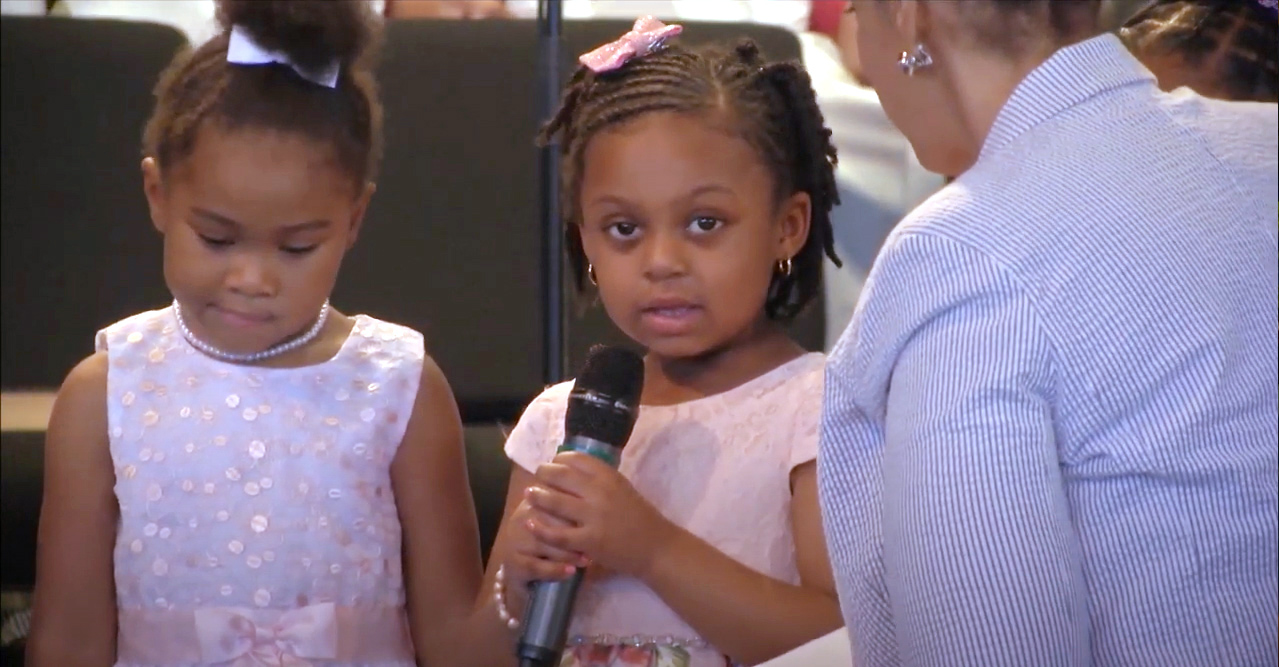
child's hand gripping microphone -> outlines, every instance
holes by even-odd
[[[622,348],[599,346],[593,348],[576,380],[568,401],[565,422],[565,439],[558,452],[574,451],[591,455],[616,468],[623,448],[630,436],[637,418],[644,374],[643,361],[639,356]],[[517,651],[521,667],[555,667],[559,662],[565,644],[575,598],[583,576],[583,571],[580,567],[570,578],[557,581],[541,581],[533,583]]]

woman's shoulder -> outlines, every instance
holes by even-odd
[[[945,235],[965,225],[967,221],[980,217],[980,208],[973,194],[974,186],[972,182],[961,177],[939,189],[904,216],[900,223],[890,232],[888,242],[894,238],[915,233],[932,233]]]

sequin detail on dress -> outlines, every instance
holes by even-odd
[[[149,665],[167,661],[212,664],[294,647],[305,665],[412,666],[412,654],[389,650],[406,642],[400,528],[388,473],[415,399],[424,355],[420,333],[361,315],[340,351],[330,361],[314,366],[284,369],[238,366],[214,360],[191,347],[178,331],[170,308],[135,315],[98,333],[98,348],[109,354],[108,417],[120,518],[114,557],[121,645],[119,666]],[[369,617],[381,620],[384,648],[361,648],[349,635]]]

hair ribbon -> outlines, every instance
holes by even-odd
[[[300,77],[315,84],[329,88],[336,88],[340,70],[340,63],[336,60],[318,71],[308,70],[297,65],[284,52],[268,50],[256,42],[248,31],[237,25],[231,28],[226,59],[228,63],[243,65],[258,65],[279,64],[289,67]]]
[[[647,55],[661,48],[665,40],[680,34],[684,28],[679,25],[667,25],[651,16],[645,16],[636,20],[632,29],[613,42],[608,43],[580,56],[578,62],[594,72],[599,73],[615,70],[634,58]]]

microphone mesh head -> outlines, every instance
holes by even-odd
[[[583,436],[621,448],[629,438],[637,416],[644,375],[643,360],[636,354],[623,348],[610,346],[594,346],[577,378],[568,402],[565,427],[567,436]]]

